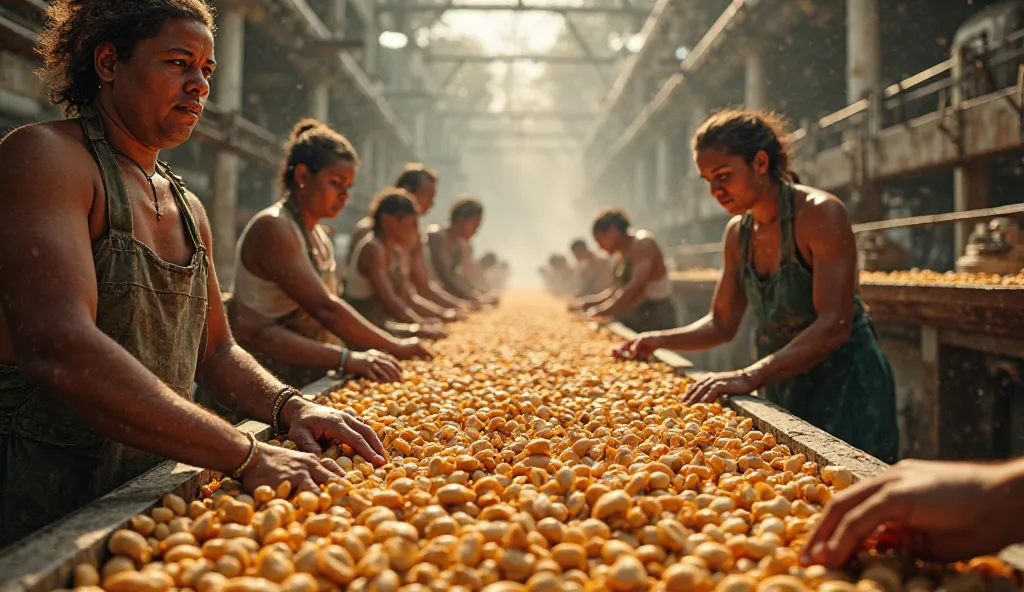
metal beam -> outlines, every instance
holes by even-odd
[[[616,62],[619,58],[612,56],[567,56],[548,54],[474,55],[434,54],[425,54],[425,60],[432,62],[512,62],[527,61],[560,64],[596,64],[605,63],[610,64]]]
[[[427,3],[411,5],[405,5],[395,2],[381,3],[376,9],[380,12],[404,11],[409,13],[416,12],[443,12],[455,10],[470,11],[483,11],[542,12],[567,13],[645,15],[647,11],[639,8],[619,6],[596,7],[575,5],[525,4],[521,2],[514,4],[500,4],[496,3],[480,4],[475,4],[459,2]]]
[[[567,29],[574,38],[579,46],[588,58],[591,58],[593,64],[600,78],[604,83],[606,89],[608,90],[612,87],[613,83],[609,75],[599,64],[595,53],[568,14],[563,14],[563,20]]]
[[[588,120],[595,117],[594,113],[566,111],[483,111],[447,110],[449,111],[438,111],[436,116],[443,117],[487,118],[522,119],[550,119],[573,120]]]

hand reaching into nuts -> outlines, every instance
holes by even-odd
[[[371,428],[348,413],[296,397],[289,401],[287,405],[296,405],[295,410],[290,410],[289,437],[301,451],[318,455],[322,453],[318,440],[335,440],[352,448],[355,452],[375,465],[379,466],[385,463],[383,444]]]
[[[691,405],[698,403],[710,403],[714,402],[723,395],[745,395],[749,394],[758,388],[751,376],[743,371],[734,371],[709,374],[689,386],[684,397],[684,402]]]
[[[923,536],[924,551],[936,559],[950,561],[995,553],[1022,538],[1018,520],[1006,518],[1020,516],[1021,484],[1024,468],[1020,462],[993,465],[910,460],[899,463],[878,477],[860,482],[835,497],[823,514],[805,549],[804,562],[818,562],[830,566],[841,566],[880,525],[894,522]]]
[[[402,372],[398,360],[389,354],[375,350],[370,350],[365,352],[351,352],[346,361],[344,368],[345,372],[350,372],[356,375],[366,377],[372,381],[380,383],[391,382],[400,382],[402,378]]]
[[[251,491],[262,485],[275,487],[284,482],[288,482],[298,491],[307,491],[320,494],[319,485],[344,476],[344,472],[336,462],[330,459],[319,459],[316,454],[261,444],[252,462],[242,474],[242,483],[246,490]]]

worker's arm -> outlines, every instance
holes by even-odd
[[[307,313],[314,319],[345,342],[360,348],[386,351],[404,359],[402,344],[392,336],[370,323],[335,294],[329,292],[309,260],[305,249],[296,235],[290,220],[283,217],[264,216],[255,221],[250,228],[242,247],[240,264],[262,277],[274,282]]]
[[[236,336],[239,342],[248,344],[247,351],[262,354],[286,364],[329,370],[339,369],[358,376],[363,376],[378,382],[395,382],[401,380],[401,370],[398,362],[389,355],[381,352],[362,352],[350,351],[344,358],[344,365],[340,367],[343,347],[303,336],[279,324],[267,319],[235,301],[233,316]],[[300,387],[306,385],[292,385]]]
[[[805,233],[813,265],[813,302],[817,317],[811,324],[777,352],[762,359],[741,371],[711,374],[690,387],[686,396],[687,403],[713,401],[720,395],[746,394],[769,384],[774,384],[802,373],[816,366],[845,344],[850,339],[853,310],[853,302],[857,281],[857,256],[855,240],[845,206],[837,198],[823,194],[812,194],[798,217],[797,223],[798,233]]]
[[[590,308],[590,314],[594,316],[615,316],[628,311],[636,306],[642,300],[645,288],[650,281],[655,266],[661,256],[660,250],[654,240],[648,238],[638,239],[635,248],[635,255],[632,275],[628,284],[622,288],[612,297],[598,305]]]
[[[739,228],[741,218],[735,217],[728,225],[723,237],[723,271],[717,283],[709,312],[702,318],[689,325],[675,329],[641,334],[635,341],[625,347],[631,357],[642,359],[650,357],[654,350],[663,348],[681,351],[703,351],[730,341],[735,337],[747,306],[747,301],[740,275]]]
[[[87,149],[75,138],[58,129],[39,124],[14,131],[0,145],[0,301],[20,372],[33,386],[60,393],[62,400],[87,424],[109,438],[156,455],[229,473],[240,467],[250,449],[246,437],[220,418],[178,395],[96,325],[98,294],[92,245],[96,233],[90,231],[89,212],[104,197],[97,167]]]
[[[410,286],[406,286],[405,291],[407,295],[407,300],[414,309],[420,314],[426,317],[431,317],[440,319],[444,322],[456,321],[459,317],[458,309],[443,307],[421,296]]]
[[[422,242],[418,241],[409,253],[410,263],[410,278],[418,294],[422,297],[444,307],[457,309],[470,308],[475,304],[450,294],[430,279],[424,256]]]
[[[920,539],[909,552],[945,563],[995,554],[1011,544],[1024,542],[1024,460],[1018,459],[997,464],[963,463],[911,460],[903,461],[879,476],[862,481],[837,494],[825,508],[804,549],[803,561],[838,567],[844,564],[881,525],[899,525]]]
[[[617,288],[610,288],[597,294],[580,298],[570,303],[569,310],[586,310],[597,306],[615,297],[620,290]]]
[[[420,324],[424,322],[422,317],[414,311],[406,301],[401,298],[388,275],[385,247],[376,240],[365,245],[360,253],[360,259],[357,263],[359,269],[368,279],[374,291],[374,298],[378,299],[389,314],[400,322]]]

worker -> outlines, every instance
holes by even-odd
[[[7,544],[63,516],[168,458],[237,477],[247,490],[289,482],[296,490],[313,491],[343,472],[334,461],[318,459],[318,439],[341,441],[377,466],[384,465],[383,448],[370,427],[346,413],[312,403],[265,371],[231,338],[213,265],[210,223],[201,203],[158,157],[159,151],[183,144],[198,123],[209,94],[214,62],[213,16],[204,0],[55,0],[49,4],[38,48],[51,97],[72,119],[33,124],[12,131],[0,144],[0,505],[0,545]],[[196,379],[208,391],[289,436],[300,450],[265,445],[187,399]]]
[[[463,196],[452,203],[449,212],[449,222],[447,226],[433,225],[427,231],[424,242],[430,258],[430,267],[434,277],[445,291],[459,298],[479,305],[493,303],[493,296],[489,293],[476,290],[468,278],[472,276],[474,263],[470,241],[477,232],[482,222],[483,206],[480,201],[470,196]]]
[[[397,381],[402,377],[396,359],[429,358],[431,353],[417,340],[400,340],[375,326],[339,297],[333,242],[318,221],[336,216],[344,207],[360,161],[354,149],[345,137],[316,120],[305,119],[295,125],[286,152],[286,162],[280,180],[284,199],[254,215],[237,241],[236,276],[230,312],[233,326],[240,344],[255,355],[258,361],[290,385],[301,386],[313,382],[334,368],[378,380]],[[359,354],[349,349],[370,350]]]
[[[549,258],[547,264],[538,270],[543,279],[546,289],[553,294],[560,296],[572,297],[578,290],[578,276],[570,265],[566,257],[560,254],[552,254]]]
[[[383,327],[391,320],[411,324],[414,328],[410,330],[432,338],[442,338],[446,335],[437,326],[441,320],[430,316],[432,312],[411,297],[407,270],[402,268],[402,251],[414,241],[418,241],[418,207],[414,198],[406,190],[388,187],[374,198],[371,211],[374,224],[372,232],[364,235],[362,241],[356,248],[347,270],[344,297],[350,305],[378,327]],[[429,329],[420,329],[425,324]],[[422,333],[427,330],[434,333]]]
[[[577,262],[576,268],[578,276],[578,289],[576,293],[576,297],[590,297],[610,289],[614,286],[615,279],[611,263],[608,259],[599,255],[590,249],[584,239],[577,239],[572,242],[570,249]]]
[[[790,159],[782,123],[773,114],[744,110],[727,110],[711,115],[693,135],[693,151],[702,177],[709,183],[711,194],[733,218],[725,229],[723,267],[708,316],[679,330],[644,333],[624,351],[646,358],[656,348],[690,351],[705,350],[733,340],[748,304],[756,317],[758,362],[742,370],[711,374],[691,385],[684,399],[689,403],[713,401],[722,395],[747,394],[762,388],[767,398],[814,425],[889,463],[897,457],[898,439],[893,375],[858,293],[857,252],[848,213],[840,199],[819,189],[790,183]]]
[[[672,299],[672,289],[662,251],[652,235],[644,230],[633,231],[629,218],[622,210],[611,208],[599,213],[593,225],[593,235],[600,248],[619,259],[614,272],[615,284],[610,288],[593,296],[579,300],[572,305],[572,309],[583,311],[592,317],[611,317],[637,332],[662,330],[677,326],[677,315]]]
[[[447,321],[453,321],[461,316],[460,311],[474,307],[472,303],[463,300],[449,293],[431,279],[425,259],[421,241],[417,239],[400,249],[399,256],[402,260],[401,268],[407,270],[412,296],[418,304],[431,310],[435,315]],[[403,167],[395,183],[395,187],[408,191],[416,199],[420,216],[425,216],[434,206],[439,176],[433,169],[421,163],[410,163]],[[373,229],[373,216],[369,215],[361,219],[353,233],[347,258],[347,264],[351,259],[355,249]]]
[[[1012,544],[1024,542],[1021,505],[1024,495],[1024,459],[997,463],[975,463],[905,460],[878,476],[859,482],[835,495],[825,508],[805,546],[802,559],[805,564],[816,563],[836,568],[844,565],[881,526],[906,541],[909,553],[944,562],[953,562],[997,553]]]
[[[487,252],[480,259],[475,269],[475,276],[473,279],[473,284],[476,289],[482,292],[499,291],[503,291],[507,285],[509,272],[507,264],[503,261],[499,260],[498,256],[493,252]]]

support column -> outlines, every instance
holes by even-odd
[[[427,115],[422,109],[416,112],[414,122],[415,144],[414,148],[417,156],[422,159],[427,153]]]
[[[672,193],[672,160],[670,140],[666,135],[662,134],[655,139],[655,172],[656,186],[655,197],[657,204],[657,208],[661,209],[670,198]]]
[[[988,207],[990,199],[991,174],[989,162],[979,160],[966,163],[954,169],[954,211],[964,211]],[[963,255],[973,224],[969,223],[957,223],[955,230],[955,253],[957,257]]]
[[[633,211],[631,214],[637,218],[645,217],[647,214],[647,204],[649,196],[649,180],[647,172],[646,159],[641,157],[636,159],[632,166],[633,172],[632,188],[631,193],[633,197],[631,207]]]
[[[749,109],[762,109],[766,107],[766,82],[763,55],[754,47],[748,47],[745,52],[745,88],[744,104]]]
[[[234,278],[234,256],[236,237],[236,210],[238,195],[238,182],[239,160],[237,154],[227,148],[220,148],[215,155],[212,185],[213,195],[211,213],[211,223],[214,240],[214,262],[221,280],[227,287]],[[241,8],[230,6],[222,8],[218,16],[218,74],[215,78],[216,89],[214,94],[217,104],[232,116],[240,116],[243,96],[243,69],[245,34],[245,13]]]
[[[330,111],[329,106],[330,100],[329,83],[325,81],[321,81],[312,85],[308,99],[309,104],[308,111],[310,116],[322,122],[329,124]]]
[[[852,104],[866,97],[870,93],[880,91],[882,74],[881,55],[881,40],[878,19],[878,0],[846,0],[847,18],[847,103]]]
[[[368,3],[370,11],[370,20],[364,24],[363,70],[373,79],[376,75],[378,55],[380,30],[377,22],[376,3]]]

